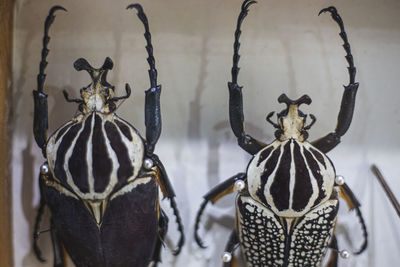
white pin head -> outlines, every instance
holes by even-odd
[[[345,180],[343,176],[337,175],[335,178],[335,183],[338,185],[343,185],[345,182]]]
[[[238,191],[242,191],[245,187],[245,182],[242,180],[237,180],[234,185],[234,189]]]
[[[346,250],[342,250],[342,252],[341,250],[339,254],[340,256],[340,257],[344,259],[348,259],[350,257],[350,253]]]
[[[144,168],[148,170],[152,168],[153,166],[153,161],[151,159],[147,158],[143,161]]]
[[[224,252],[222,255],[222,261],[226,263],[230,262],[232,259],[232,254],[228,252]]]
[[[44,175],[48,174],[49,170],[49,167],[47,163],[43,163],[45,164],[41,165],[40,169],[40,173]]]

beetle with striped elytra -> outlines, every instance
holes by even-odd
[[[184,243],[183,228],[175,200],[175,194],[164,167],[154,150],[161,133],[161,122],[160,101],[161,85],[157,85],[157,73],[147,18],[140,4],[130,4],[127,9],[134,8],[145,29],[146,48],[148,55],[150,87],[145,93],[145,116],[146,138],[141,137],[135,128],[116,114],[116,102],[128,98],[131,93],[130,85],[126,84],[126,96],[116,97],[114,91],[114,87],[106,81],[107,72],[113,68],[113,62],[107,57],[101,68],[94,68],[83,58],[76,60],[74,66],[77,71],[86,70],[90,75],[93,82],[80,90],[81,99],[71,99],[64,90],[66,101],[78,103],[80,112],[72,119],[59,128],[47,139],[48,118],[47,97],[43,90],[46,76],[44,72],[48,53],[49,29],[55,18],[55,11],[67,10],[59,5],[51,8],[45,22],[42,55],[37,81],[39,86],[33,91],[34,99],[34,137],[46,160],[40,169],[39,180],[41,198],[34,231],[34,251],[39,261],[44,261],[38,243],[40,222],[45,206],[49,207],[51,214],[50,232],[54,251],[54,266],[60,267],[65,266],[64,248],[77,267],[148,266],[151,262],[155,266],[160,260],[161,249],[168,225],[168,218],[159,205],[159,188],[170,203],[178,225],[180,236],[174,255],[179,254]]]
[[[360,249],[353,253],[358,255],[367,248],[367,233],[365,223],[360,210],[360,204],[341,176],[337,176],[333,164],[326,154],[336,146],[349,127],[353,116],[356,94],[359,84],[355,82],[356,70],[343,22],[335,7],[329,7],[321,10],[319,14],[329,12],[340,28],[340,36],[344,42],[350,82],[344,89],[336,129],[324,137],[312,142],[307,141],[308,131],[317,119],[310,113],[311,122],[306,124],[307,115],[300,111],[299,106],[303,104],[311,104],[311,97],[304,95],[295,101],[282,93],[277,102],[285,104],[286,108],[277,114],[277,123],[271,120],[274,112],[269,113],[266,119],[275,129],[275,140],[269,144],[265,144],[245,133],[244,125],[242,87],[237,84],[241,25],[254,0],[244,0],[238,17],[235,35],[232,75],[232,81],[228,83],[229,93],[229,114],[231,127],[240,147],[253,156],[247,167],[246,173],[239,173],[219,184],[206,194],[197,214],[195,225],[195,240],[200,247],[204,247],[203,242],[198,233],[201,217],[208,202],[214,203],[223,196],[237,191],[235,227],[230,236],[222,257],[225,267],[238,265],[233,254],[234,250],[240,246],[246,266],[270,266],[315,267],[321,265],[328,248],[333,249],[327,266],[333,267],[338,265],[338,254],[345,259],[351,254],[345,250],[339,251],[334,231],[336,226],[339,203],[339,194],[345,200],[350,209],[354,209],[360,222],[364,239]]]

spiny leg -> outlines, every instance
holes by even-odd
[[[222,257],[223,261],[224,261],[223,266],[224,267],[236,267],[237,265],[236,259],[235,259],[234,255],[234,251],[239,245],[239,241],[235,230],[233,230],[230,235],[227,243],[225,249],[225,251]]]
[[[363,236],[363,242],[359,249],[355,252],[352,253],[356,255],[363,253],[362,252],[367,248],[368,244],[368,233],[366,227],[365,221],[362,215],[360,208],[361,205],[352,191],[346,183],[341,184],[343,185],[339,185],[340,189],[340,193],[341,197],[345,200],[350,210],[355,210],[358,218],[361,225]]]
[[[346,59],[348,63],[349,83],[347,86],[344,86],[344,90],[342,98],[340,110],[338,116],[336,129],[332,132],[325,136],[311,143],[320,150],[325,153],[329,152],[333,148],[340,143],[340,139],[347,131],[351,123],[354,111],[356,95],[359,83],[355,82],[356,68],[354,65],[353,57],[351,53],[351,49],[348,40],[347,35],[345,31],[343,22],[335,7],[331,6],[332,7],[325,8],[320,11],[319,14],[326,12],[330,12],[332,17],[334,21],[336,21],[340,28],[340,32],[339,34],[342,39],[344,43],[343,46],[346,53]]]
[[[40,230],[40,224],[42,216],[43,215],[46,204],[46,203],[41,193],[39,208],[38,209],[38,210],[35,221],[33,235],[33,250],[36,257],[40,262],[44,262],[46,261],[42,256],[42,254],[38,244],[38,241],[41,233]]]
[[[42,150],[43,155],[45,155],[45,147],[47,139],[48,119],[48,114],[47,95],[43,91],[44,84],[46,78],[45,69],[48,63],[46,60],[49,50],[47,46],[50,40],[49,34],[49,30],[55,18],[55,12],[58,10],[62,10],[66,11],[66,9],[61,6],[55,6],[50,9],[48,16],[45,21],[44,28],[43,46],[41,54],[41,60],[39,68],[39,73],[37,77],[37,90],[33,90],[34,102],[34,123],[33,130],[35,139],[37,144]]]
[[[233,61],[233,66],[231,71],[232,77],[232,81],[228,82],[229,94],[229,111],[230,121],[231,127],[234,133],[237,138],[239,146],[249,153],[253,155],[262,149],[266,145],[261,142],[255,139],[249,135],[245,133],[244,119],[243,106],[242,87],[237,84],[237,78],[239,71],[238,63],[240,58],[239,51],[240,45],[239,40],[241,33],[241,25],[244,19],[247,15],[249,10],[247,9],[253,4],[257,2],[253,0],[247,0],[243,2],[241,9],[237,22],[237,26],[235,32],[234,50]]]
[[[162,124],[160,108],[160,103],[161,85],[157,85],[157,71],[155,67],[155,60],[153,54],[153,47],[151,41],[151,35],[149,29],[148,21],[146,15],[143,10],[140,4],[132,4],[127,7],[127,9],[135,8],[138,12],[137,15],[142,22],[144,26],[145,30],[144,36],[147,44],[146,48],[148,55],[147,61],[148,61],[150,67],[149,71],[150,84],[150,88],[145,93],[145,122],[146,130],[147,150],[146,152],[148,156],[151,156],[154,150],[156,144],[160,136],[161,132]]]
[[[335,235],[335,233],[333,236],[329,247],[331,248],[331,253],[327,264],[326,267],[337,267],[338,265],[338,244],[337,239]]]
[[[161,262],[161,248],[166,234],[168,229],[168,222],[169,220],[167,216],[162,209],[160,209],[159,220],[159,237],[156,244],[152,260],[154,263],[153,267],[157,267],[158,262]]]
[[[177,244],[176,248],[173,253],[175,255],[179,254],[185,241],[184,231],[181,218],[175,200],[175,194],[165,169],[162,163],[156,154],[152,154],[151,159],[156,167],[156,171],[160,174],[158,175],[159,181],[158,181],[164,196],[169,199],[171,208],[176,219],[176,222],[178,226],[178,230],[180,233],[180,237]]]
[[[195,228],[194,237],[196,242],[200,247],[205,248],[203,242],[198,233],[201,217],[203,213],[205,208],[210,201],[214,203],[222,197],[235,191],[235,183],[239,180],[246,181],[246,173],[239,173],[225,181],[219,184],[210,190],[207,194],[203,196],[204,199],[197,213],[195,223]]]

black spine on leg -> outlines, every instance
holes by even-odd
[[[47,139],[48,119],[48,114],[47,95],[43,93],[43,89],[46,77],[45,70],[47,66],[48,62],[46,61],[49,51],[47,46],[50,40],[49,33],[50,27],[54,21],[55,17],[55,12],[58,10],[62,10],[66,11],[66,9],[60,6],[53,6],[50,10],[44,24],[44,29],[43,46],[41,54],[41,59],[39,67],[39,73],[37,77],[37,90],[33,90],[34,102],[34,124],[33,129],[35,140],[37,144],[42,150],[43,155],[45,155],[45,147]]]
[[[201,248],[205,248],[204,243],[198,233],[198,232],[200,225],[201,217],[209,201],[211,201],[230,187],[234,185],[234,183],[238,180],[246,180],[246,174],[244,173],[239,173],[219,184],[210,190],[207,194],[203,196],[204,199],[196,215],[194,237],[196,242]]]
[[[145,120],[146,130],[147,150],[146,152],[149,157],[153,153],[155,145],[157,142],[161,133],[162,124],[161,124],[160,101],[161,86],[157,84],[157,71],[155,67],[155,60],[153,54],[153,47],[151,41],[151,36],[147,17],[143,10],[142,6],[139,4],[132,4],[127,7],[127,9],[135,8],[138,12],[137,15],[142,22],[144,26],[145,30],[144,36],[146,40],[146,50],[148,54],[147,60],[150,68],[149,69],[150,89],[146,90],[145,105]]]
[[[343,22],[335,7],[331,6],[332,7],[325,8],[320,11],[319,14],[326,12],[330,12],[332,19],[338,24],[340,28],[340,32],[339,34],[343,41],[344,42],[343,47],[346,53],[345,57],[348,63],[349,83],[346,87],[345,85],[340,109],[338,117],[337,124],[335,131],[322,138],[317,140],[312,144],[325,153],[333,149],[336,145],[340,143],[340,139],[347,131],[351,123],[354,111],[356,95],[359,84],[355,82],[356,68],[354,64],[353,57],[351,53],[351,48],[345,31]]]

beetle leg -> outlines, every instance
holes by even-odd
[[[157,267],[158,262],[161,262],[161,248],[163,244],[163,241],[168,229],[168,222],[169,220],[167,216],[163,210],[161,209],[160,208],[159,221],[159,237],[156,244],[152,260],[153,264],[154,263],[153,267]]]
[[[228,241],[226,245],[225,250],[223,257],[223,261],[224,261],[223,267],[233,267],[237,266],[236,258],[234,256],[234,251],[239,245],[239,241],[235,230],[233,230],[230,235]],[[226,256],[230,255],[230,258],[228,262],[225,262],[224,260],[225,253],[227,253]]]
[[[176,222],[178,226],[178,231],[180,232],[180,236],[179,241],[178,241],[176,250],[174,251],[174,255],[178,255],[180,252],[185,240],[183,227],[180,215],[174,198],[175,194],[172,186],[169,180],[168,176],[164,167],[162,163],[156,154],[152,154],[151,158],[154,164],[159,175],[156,176],[160,179],[158,181],[164,196],[165,197],[169,199],[171,208],[173,209],[173,212],[176,219]]]
[[[343,22],[335,7],[327,7],[329,8],[322,9],[319,14],[326,12],[330,12],[333,19],[336,21],[340,28],[340,36],[344,42],[343,46],[345,50],[346,54],[346,59],[349,65],[348,69],[349,75],[349,84],[346,86],[344,86],[344,90],[342,98],[340,110],[338,116],[336,129],[332,132],[325,136],[311,143],[320,150],[325,153],[329,152],[333,148],[340,143],[340,139],[347,131],[351,123],[354,111],[356,95],[359,83],[355,82],[356,68],[354,65],[353,57],[351,53],[351,49],[348,40],[347,35],[344,28]]]
[[[229,94],[229,114],[231,127],[234,133],[237,138],[239,146],[249,153],[253,155],[262,149],[266,145],[261,142],[255,139],[249,135],[245,133],[243,106],[242,88],[237,83],[237,78],[239,71],[238,63],[240,58],[239,51],[240,44],[239,42],[239,38],[241,34],[241,25],[244,19],[247,15],[249,10],[247,9],[253,4],[257,2],[253,0],[247,0],[243,2],[239,16],[237,21],[237,25],[235,33],[234,49],[233,62],[233,66],[231,71],[232,77],[232,81],[228,82]]]
[[[205,248],[203,242],[198,233],[201,217],[205,208],[210,201],[214,204],[216,201],[226,195],[231,193],[235,191],[235,183],[240,180],[246,180],[246,173],[239,173],[225,181],[219,184],[210,190],[207,194],[203,196],[204,199],[198,211],[196,216],[194,237],[196,242],[200,247]]]
[[[368,234],[363,216],[362,215],[360,208],[361,205],[351,190],[346,183],[343,183],[343,184],[339,186],[340,190],[340,194],[341,196],[346,202],[350,210],[356,209],[355,210],[361,226],[363,234],[363,242],[360,248],[360,249],[352,253],[357,255],[362,253],[367,247],[368,243]]]
[[[66,11],[66,9],[60,6],[53,6],[50,10],[48,15],[45,21],[44,29],[43,46],[41,54],[41,60],[39,68],[39,73],[37,77],[37,90],[33,90],[34,104],[34,124],[33,129],[35,140],[37,144],[42,150],[43,155],[45,155],[45,147],[47,139],[48,119],[48,114],[47,95],[43,91],[44,84],[46,76],[45,69],[48,63],[46,59],[49,52],[47,46],[50,40],[49,34],[49,30],[55,18],[55,12],[58,10],[62,10]]]
[[[44,209],[46,205],[46,203],[43,196],[41,196],[38,211],[36,217],[34,226],[33,239],[33,250],[36,257],[40,262],[44,262],[46,261],[42,256],[41,251],[38,244],[38,240],[40,235],[40,229],[39,231],[41,219],[44,212]]]
[[[55,229],[54,224],[52,219],[51,222],[51,232],[50,230],[53,247],[54,259],[54,267],[65,267],[65,257],[61,242],[59,241],[56,233],[54,229]]]
[[[327,264],[326,267],[337,267],[338,265],[338,244],[337,239],[335,235],[336,234],[334,234],[331,240],[330,246],[329,246],[332,250],[331,249],[331,254],[330,256]]]
[[[148,23],[147,17],[143,10],[142,6],[139,4],[132,4],[127,7],[128,10],[134,8],[138,11],[137,15],[142,22],[144,26],[145,30],[144,36],[146,40],[146,48],[148,55],[147,61],[148,61],[150,68],[148,71],[150,80],[150,88],[145,93],[145,122],[146,130],[147,150],[146,152],[149,157],[153,153],[155,145],[157,142],[161,133],[161,124],[160,101],[161,85],[157,85],[157,71],[155,67],[155,60],[153,54],[153,47],[151,41],[151,36]]]

